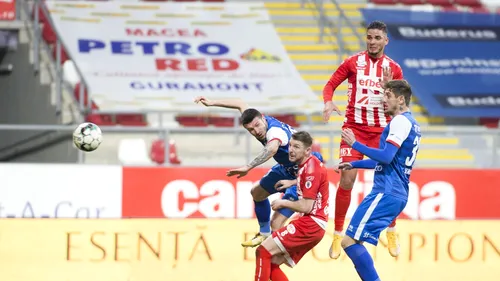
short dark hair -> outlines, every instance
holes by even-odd
[[[242,125],[246,125],[250,123],[257,117],[262,117],[262,114],[257,110],[253,108],[249,108],[242,112],[240,119]]]
[[[313,143],[313,139],[309,133],[305,131],[299,131],[292,134],[292,139],[298,141],[302,142],[305,146],[306,148],[311,147]]]
[[[373,21],[368,25],[367,30],[374,29],[380,30],[387,34],[387,26],[384,22],[380,21]]]
[[[412,90],[410,84],[405,80],[390,80],[392,81],[387,82],[385,86],[385,88],[391,90],[392,94],[393,92],[396,97],[403,95],[404,97],[406,105],[409,107],[412,94]]]

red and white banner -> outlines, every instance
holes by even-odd
[[[16,17],[16,4],[15,0],[0,0],[0,21],[7,21],[5,20],[11,21],[15,19]]]
[[[225,177],[228,168],[131,167],[83,165],[2,164],[0,168],[0,218],[11,217],[24,218],[169,218],[254,218],[253,201],[250,194],[251,187],[266,173],[268,169],[254,169],[246,177],[239,179]],[[417,169],[412,171],[409,200],[401,218],[428,220],[437,219],[500,219],[500,209],[496,205],[500,196],[500,179],[498,170],[453,170],[437,169],[427,170]],[[373,171],[360,171],[359,175],[354,187],[348,217],[350,217],[364,197],[371,190],[373,183]],[[329,175],[331,200],[330,212],[333,218],[336,189],[340,176],[331,170]],[[275,194],[271,200],[281,195]]]
[[[249,218],[254,216],[253,201],[250,195],[250,188],[268,171],[264,169],[255,169],[242,179],[225,177],[226,169],[222,168],[123,168],[123,217],[174,218]],[[401,217],[412,219],[461,219],[484,218],[500,218],[500,208],[494,206],[500,196],[500,179],[498,171],[492,170],[414,170],[411,177],[410,194],[408,203]],[[352,192],[352,199],[348,214],[349,218],[361,201],[371,190],[373,183],[373,172],[361,170]],[[340,176],[331,170],[329,174],[331,195],[330,214],[334,215],[336,189]]]

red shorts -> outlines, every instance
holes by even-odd
[[[379,146],[380,137],[383,131],[371,131],[363,129],[362,127],[349,125],[343,125],[342,129],[350,128],[353,132],[355,136],[357,141],[369,147],[378,148]],[[364,158],[364,155],[357,151],[351,148],[348,144],[341,140],[340,147],[340,153],[339,157],[340,163],[361,160]]]
[[[299,219],[292,221],[287,225],[272,233],[272,237],[280,249],[284,253],[288,265],[291,267],[295,266],[305,254],[315,247],[322,239],[325,233],[325,230],[309,216],[301,216]]]

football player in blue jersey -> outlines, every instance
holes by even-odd
[[[273,158],[277,162],[251,191],[254,202],[256,216],[259,223],[260,229],[259,233],[251,239],[242,243],[242,247],[255,247],[259,245],[270,235],[272,230],[276,230],[282,227],[288,218],[289,218],[295,213],[291,210],[286,208],[281,209],[274,213],[271,221],[270,215],[271,209],[268,197],[277,192],[284,192],[283,199],[293,200],[294,201],[298,199],[296,188],[296,175],[298,171],[298,166],[289,160],[288,152],[289,144],[292,135],[295,131],[291,126],[280,121],[270,116],[265,115],[253,108],[249,108],[243,101],[235,99],[233,100],[210,100],[205,97],[197,97],[194,103],[200,103],[208,107],[221,107],[235,109],[239,110],[241,114],[240,120],[244,128],[258,140],[264,146],[261,152],[249,163],[239,168],[229,170],[226,176],[236,176],[240,178],[246,175],[249,171]],[[322,163],[324,159],[318,152],[312,152]]]
[[[419,148],[421,137],[420,127],[410,112],[409,107],[412,94],[411,86],[404,80],[394,80],[387,83],[384,93],[384,108],[386,113],[390,114],[393,118],[387,127],[383,131],[378,149],[368,147],[358,142],[350,128],[342,131],[342,139],[352,147],[368,157],[369,159],[340,164],[336,169],[347,170],[355,168],[362,169],[375,169],[374,178],[374,185],[370,194],[366,196],[355,212],[348,227],[346,234],[341,243],[342,247],[354,264],[359,276],[364,281],[376,281],[380,280],[372,259],[366,248],[362,245],[363,241],[377,246],[379,236],[382,230],[386,229],[390,224],[403,210],[407,204],[409,189],[409,179]]]

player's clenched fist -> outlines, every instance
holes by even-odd
[[[352,130],[348,128],[342,131],[342,139],[350,146],[352,146],[356,140],[355,136]]]
[[[335,111],[337,114],[342,115],[342,113],[338,107],[331,101],[329,101],[325,103],[323,113],[323,120],[325,123],[328,122],[333,111]]]
[[[199,96],[195,98],[194,102],[198,104],[199,103],[200,103],[206,106],[213,106],[213,102],[210,100],[202,96]]]
[[[283,208],[284,206],[284,201],[286,201],[282,199],[278,199],[271,202],[271,206],[272,210],[276,211]]]
[[[342,163],[333,167],[334,171],[339,174],[340,170],[349,170],[353,169],[353,167],[351,163],[345,162],[347,163]]]

